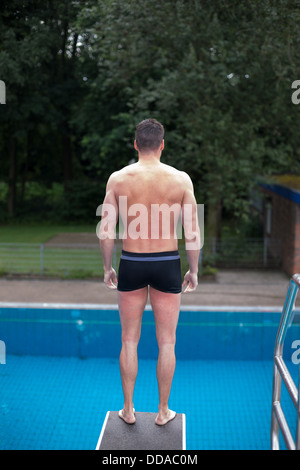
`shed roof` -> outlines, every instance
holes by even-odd
[[[258,184],[263,187],[269,190],[298,204],[300,204],[300,175],[290,174],[285,174],[281,175],[274,175],[266,177],[260,177],[258,180]]]

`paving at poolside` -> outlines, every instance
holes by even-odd
[[[241,306],[245,307],[258,306],[283,307],[290,279],[284,272],[271,270],[225,270],[220,269],[213,281],[203,281],[199,278],[199,284],[196,292],[182,295],[182,305],[217,306]],[[107,289],[103,282],[99,280],[68,280],[46,279],[25,279],[1,278],[0,283],[0,302],[24,302],[63,303],[106,304],[117,304],[117,292]],[[296,302],[296,307],[300,306],[300,298]]]

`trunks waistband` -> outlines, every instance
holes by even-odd
[[[147,253],[140,253],[130,252],[123,250],[122,249],[121,258],[121,259],[133,261],[165,261],[181,259],[178,251],[177,250],[173,251],[159,252]]]

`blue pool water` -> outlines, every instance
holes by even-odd
[[[6,365],[0,365],[0,449],[94,449],[107,411],[122,408],[123,400],[118,361],[120,346],[120,328],[117,310],[104,310],[33,308],[0,308],[0,339],[6,343]],[[187,449],[269,449],[274,344],[281,312],[201,311],[181,311],[177,334],[176,354],[177,362],[169,405],[171,409],[186,414],[187,434]],[[156,411],[158,400],[156,377],[157,351],[153,313],[145,310],[139,350],[139,369],[134,398],[136,411]],[[292,344],[295,339],[300,339],[300,328],[298,314],[287,334],[284,356],[294,380],[298,384],[299,367],[291,362]],[[295,434],[296,413],[287,392],[282,388],[283,407],[292,430]]]

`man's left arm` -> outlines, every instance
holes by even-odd
[[[115,193],[115,183],[116,183],[114,175],[111,175],[107,183],[105,198],[102,207],[102,218],[99,231],[100,247],[103,259],[104,271],[104,281],[107,287],[111,289],[117,289],[117,275],[112,265],[112,261],[114,246],[114,242],[116,235],[116,227],[118,216],[118,206]]]

